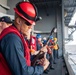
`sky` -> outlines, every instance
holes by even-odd
[[[71,25],[75,25],[76,23],[76,11],[72,18],[69,24],[69,27]],[[73,41],[68,42],[67,44],[74,45],[76,45],[76,30],[73,34]]]
[[[73,41],[68,42],[67,44],[70,45],[76,45],[76,30],[73,34]]]
[[[76,11],[72,18],[69,24],[70,25],[74,25],[76,22]]]

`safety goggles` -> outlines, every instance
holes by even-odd
[[[25,21],[25,23],[27,26],[31,26],[31,24],[27,21]]]

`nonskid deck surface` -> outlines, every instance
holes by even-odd
[[[44,75],[69,75],[66,69],[66,66],[62,57],[58,58],[60,59],[56,59],[56,64],[53,64],[54,68],[54,70],[50,69],[51,70],[47,73],[49,74],[45,73],[41,74]]]

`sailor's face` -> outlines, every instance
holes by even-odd
[[[7,23],[6,22],[1,22],[0,25],[1,23],[0,27],[2,28],[2,30],[8,27]]]
[[[21,24],[21,29],[20,29],[24,36],[25,35],[26,36],[30,33],[33,26],[34,25],[27,25],[25,21],[24,21],[22,25]]]

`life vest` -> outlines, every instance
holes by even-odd
[[[54,42],[53,40],[52,40],[49,41],[53,46]]]
[[[0,54],[0,75],[12,75],[12,73],[6,61],[1,53]]]
[[[58,48],[57,38],[54,38],[54,49],[57,50],[58,50],[59,46]]]
[[[30,54],[29,49],[25,40],[24,39],[24,38],[14,26],[11,26],[7,28],[3,30],[3,31],[0,36],[0,40],[6,35],[10,33],[13,33],[19,36],[22,41],[22,42],[24,46],[24,56],[26,60],[26,63],[29,67],[31,65],[30,56]],[[0,75],[12,75],[11,71],[5,59],[1,53],[0,54],[0,61],[1,59],[0,64]]]
[[[36,45],[36,37],[32,36],[31,35],[30,44],[30,49],[32,49],[37,50]]]
[[[30,40],[29,43],[27,39],[27,43],[29,47],[31,53],[33,53],[37,50],[36,45],[36,37],[32,36],[30,36]]]
[[[53,47],[55,50],[59,50],[57,49],[59,48],[57,42],[55,42]]]
[[[58,45],[56,43],[53,48],[56,50],[58,50]]]

